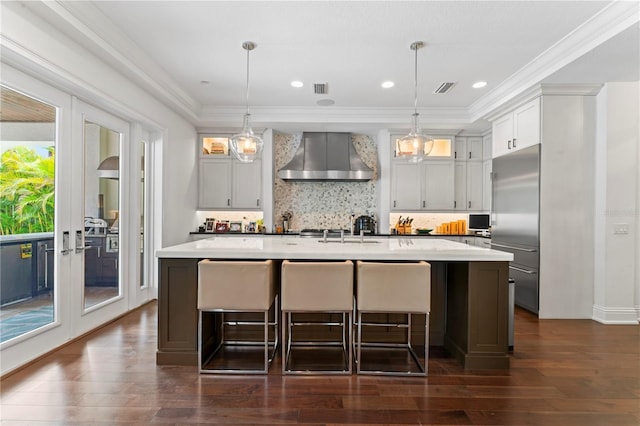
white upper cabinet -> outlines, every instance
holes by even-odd
[[[449,210],[454,208],[454,162],[423,162],[423,197],[421,207],[428,210]]]
[[[232,163],[229,159],[224,160],[200,159],[199,180],[199,208],[205,209],[212,208],[221,208],[225,209],[231,207],[231,169]]]
[[[514,112],[514,129],[512,145],[512,149],[516,150],[534,145],[541,142],[541,118],[540,98],[537,98],[532,101],[518,108]]]
[[[233,168],[233,178],[232,207],[242,209],[261,209],[261,172],[262,174],[261,160],[256,160],[251,163],[243,163],[238,161],[234,161]]]
[[[452,210],[454,202],[454,161],[426,161],[418,164],[395,162],[392,166],[391,191],[391,211],[410,211],[427,210],[431,211]]]
[[[251,163],[243,163],[233,157],[228,147],[229,135],[200,135],[199,186],[198,208],[205,210],[238,210],[262,210],[262,163],[259,159]]]
[[[483,137],[467,137],[466,146],[466,159],[471,161],[476,160],[481,161],[483,158]]]
[[[479,161],[469,161],[467,162],[456,162],[455,167],[455,191],[454,209],[460,211],[474,211],[485,210],[483,200],[484,181],[483,176],[483,163]]]
[[[482,188],[483,196],[483,206],[482,210],[487,211],[492,211],[492,173],[492,160],[490,159],[483,162],[483,190]]]
[[[536,98],[511,112],[493,121],[492,125],[493,143],[493,158],[497,157],[513,151],[540,143],[540,98]]]
[[[421,180],[422,169],[420,164],[416,164],[397,162],[393,164],[391,180],[391,210],[417,210],[421,208],[422,189]]]
[[[475,211],[483,210],[484,205],[483,200],[483,162],[467,162],[466,179],[466,194],[467,196],[465,209]]]

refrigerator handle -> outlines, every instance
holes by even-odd
[[[513,246],[502,244],[500,244],[492,242],[491,245],[497,247],[504,248],[521,251],[526,252],[535,252],[538,250],[534,249],[527,249]]]
[[[524,269],[513,266],[509,266],[509,269],[515,270],[517,271],[531,275],[535,274],[537,272],[530,270]]]

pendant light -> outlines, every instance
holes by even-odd
[[[417,54],[419,49],[423,47],[424,43],[420,41],[416,41],[410,45],[410,49],[415,52],[414,106],[414,113],[412,116],[412,127],[410,133],[398,140],[398,146],[397,155],[405,158],[410,162],[421,162],[431,151],[434,144],[433,138],[422,133],[419,122],[419,115],[417,111],[418,87],[418,75]]]
[[[230,148],[236,158],[242,162],[250,163],[257,159],[259,159],[263,148],[263,140],[259,136],[255,135],[250,125],[249,102],[249,54],[256,46],[253,42],[247,41],[242,44],[242,48],[247,51],[246,93],[246,112],[243,119],[243,126],[241,132],[232,136],[230,140]]]

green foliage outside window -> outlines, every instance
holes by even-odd
[[[5,151],[0,158],[0,235],[4,235],[43,232],[52,232],[54,228],[54,182],[55,173],[54,147],[47,148],[51,156],[45,158],[38,155],[35,150],[25,147],[18,147]]]

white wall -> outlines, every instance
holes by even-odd
[[[542,97],[542,137],[540,175],[540,297],[539,318],[591,318],[591,308],[593,301],[594,242],[592,232],[594,220],[594,199],[595,115],[596,101],[594,96],[550,96]]]
[[[81,99],[127,120],[138,120],[148,127],[158,129],[164,134],[162,159],[161,180],[156,189],[161,192],[163,217],[161,246],[166,246],[186,241],[194,221],[197,202],[197,171],[195,151],[197,137],[196,128],[183,118],[162,104],[148,93],[100,60],[85,48],[57,30],[18,2],[2,2],[2,14],[3,60],[22,70],[56,86]]]
[[[596,278],[594,286],[595,294],[593,308],[593,319],[605,323],[638,324],[638,301],[640,289],[638,282],[639,237],[638,224],[639,211],[638,207],[640,188],[638,164],[639,152],[640,85],[637,81],[630,83],[608,83],[598,96],[598,156],[596,162],[596,169],[599,179],[596,189],[596,198],[595,202],[596,218],[594,233],[596,239],[595,256]],[[626,233],[619,233],[619,227],[627,227]]]

